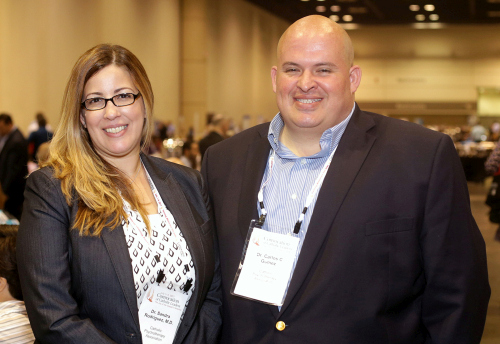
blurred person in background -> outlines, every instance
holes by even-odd
[[[8,344],[14,344],[33,343],[34,337],[30,325],[23,300],[23,296],[20,284],[16,256],[16,241],[18,225],[7,225],[1,224],[0,227],[0,343]]]
[[[199,149],[201,156],[202,161],[205,152],[209,147],[215,144],[224,140],[225,136],[224,126],[226,125],[225,117],[221,114],[216,114],[210,118],[207,128],[208,132],[205,137],[202,138],[199,142]]]
[[[183,164],[184,165],[194,169],[199,170],[200,169],[199,162],[199,148],[198,143],[194,142],[186,141],[183,145],[182,150],[182,154],[180,158]]]
[[[498,141],[495,147],[485,162],[485,169],[486,175],[493,176],[493,179],[487,196],[486,203],[490,208],[489,219],[492,223],[500,224],[500,146],[500,141]],[[500,241],[500,225],[499,225],[494,238],[495,240]]]
[[[500,137],[500,123],[496,121],[494,121],[491,125],[489,129],[489,138],[487,138],[491,141],[498,141]]]
[[[17,257],[26,306],[35,337],[40,343],[142,343],[152,337],[163,338],[165,343],[215,343],[221,323],[218,260],[214,245],[213,231],[200,175],[197,171],[143,154],[141,150],[148,145],[153,129],[153,92],[145,70],[135,55],[121,46],[101,44],[85,52],[75,64],[65,90],[60,123],[50,144],[49,159],[41,164],[41,168],[30,175],[27,182],[25,208],[19,231]],[[163,295],[171,300],[172,308],[161,302]]]
[[[36,114],[36,120],[38,124],[38,129],[30,134],[28,138],[29,151],[32,159],[37,164],[37,153],[40,145],[52,139],[53,133],[46,128],[47,122],[44,115],[41,113]]]
[[[3,209],[7,211],[19,220],[21,216],[24,198],[23,193],[26,183],[25,178],[28,173],[27,165],[28,161],[28,145],[26,140],[21,132],[14,124],[10,115],[4,113],[0,115],[0,182],[1,186],[0,195],[0,199],[3,199]]]

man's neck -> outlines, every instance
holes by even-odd
[[[285,126],[280,134],[280,142],[288,148],[292,152],[299,157],[305,157],[313,155],[321,151],[320,141],[322,134],[322,132],[318,137],[318,133],[312,131],[306,130],[308,129],[298,132],[292,132]]]

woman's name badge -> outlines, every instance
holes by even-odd
[[[166,288],[157,286],[152,286],[144,297],[139,310],[139,319],[142,336],[142,340],[144,344],[169,344],[173,343],[178,326],[188,298],[188,296],[178,292],[170,290]]]
[[[231,289],[231,294],[258,301],[274,305],[281,306],[284,301],[299,243],[300,238],[266,231],[255,225],[255,220],[252,220],[245,246],[237,273]]]

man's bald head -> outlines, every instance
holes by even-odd
[[[284,32],[279,41],[277,49],[277,57],[279,61],[283,50],[291,40],[301,38],[313,38],[324,37],[324,39],[341,39],[343,43],[343,48],[345,51],[346,63],[348,66],[352,66],[354,58],[354,52],[351,40],[346,31],[339,25],[326,17],[318,15],[312,15],[300,19],[295,22]]]

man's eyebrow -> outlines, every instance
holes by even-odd
[[[337,68],[339,67],[335,64],[330,62],[320,62],[313,65],[315,67],[320,67],[324,66],[332,68]],[[284,62],[282,65],[282,67],[299,66],[300,66],[298,63],[289,61],[291,62]]]
[[[299,66],[299,64],[294,62],[285,62],[281,65],[284,66]]]

